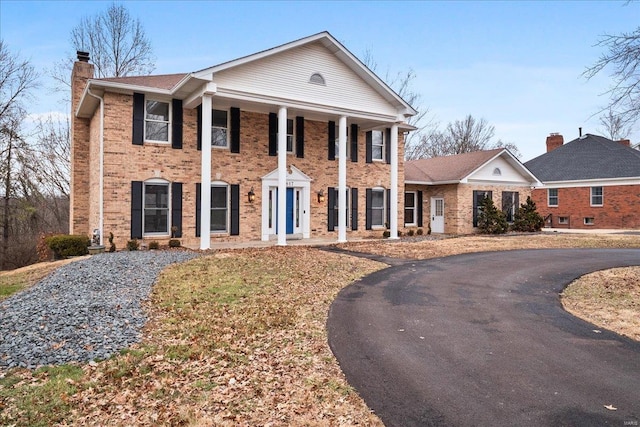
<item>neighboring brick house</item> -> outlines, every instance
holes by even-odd
[[[640,151],[631,148],[629,140],[613,141],[601,136],[587,134],[565,144],[562,135],[552,134],[546,139],[547,153],[524,163],[543,183],[543,187],[533,191],[532,197],[540,214],[546,219],[546,226],[558,228],[594,228],[607,229],[640,228]]]
[[[398,238],[398,224],[403,222],[404,159],[403,134],[414,129],[405,122],[417,112],[326,31],[318,34],[193,73],[116,78],[94,79],[88,54],[80,52],[72,74],[71,233],[89,234],[97,228],[104,239],[111,231],[119,248],[132,238],[165,242],[174,234],[185,245],[207,249],[212,242],[272,240],[284,246],[288,238],[334,237],[338,241],[346,241],[348,236],[379,236],[388,225],[392,238]]]
[[[531,194],[531,187],[541,184],[532,173],[505,148],[409,161],[405,162],[405,227],[429,227],[432,233],[461,234],[469,234],[476,231],[479,204],[484,197],[490,197],[498,208],[502,208],[510,222],[521,203]]]

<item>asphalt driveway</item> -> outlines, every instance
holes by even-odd
[[[562,309],[558,295],[567,284],[583,274],[607,268],[640,264],[640,250],[569,249],[565,250],[531,250],[470,254],[400,264],[375,273],[343,289],[331,307],[328,322],[329,343],[350,383],[388,426],[638,426],[640,419],[640,344],[573,317]]]

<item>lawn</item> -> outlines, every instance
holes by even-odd
[[[386,265],[369,260],[302,247],[273,247],[219,252],[165,269],[156,285],[147,308],[150,319],[145,329],[143,341],[109,360],[82,365],[0,372],[0,425],[224,425],[382,425],[346,381],[327,344],[325,324],[329,306],[341,288]],[[531,235],[527,236],[471,237],[409,242],[368,242],[343,244],[344,248],[404,258],[429,258],[468,252],[550,247],[640,247],[640,238],[631,236]],[[633,283],[632,290],[638,292],[640,269],[627,270],[621,283]],[[627,286],[612,285],[600,300],[618,301],[618,292],[628,292]],[[625,306],[619,317],[640,316],[638,304]],[[596,280],[606,283],[615,273]],[[566,298],[586,299],[580,294]],[[579,282],[568,289],[580,289]],[[621,297],[624,302],[638,298]]]

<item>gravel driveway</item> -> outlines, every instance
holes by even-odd
[[[100,254],[62,266],[36,285],[5,300],[0,303],[0,368],[18,367],[33,368],[42,365],[59,364],[71,362],[85,362],[97,359],[104,359],[140,340],[146,316],[141,304],[149,296],[151,288],[163,268],[170,264],[194,258],[198,254],[182,251],[138,251]]]

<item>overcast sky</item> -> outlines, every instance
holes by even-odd
[[[125,1],[125,5],[133,16],[140,19],[153,45],[158,74],[195,71],[323,31],[328,31],[360,59],[369,51],[377,63],[377,72],[381,78],[411,69],[415,72],[414,90],[421,94],[420,110],[429,109],[429,117],[444,126],[451,121],[462,119],[468,114],[485,119],[496,128],[496,139],[517,144],[524,162],[545,152],[545,137],[553,131],[563,134],[567,142],[577,137],[579,126],[586,133],[599,133],[598,110],[608,101],[604,94],[612,82],[606,73],[587,82],[580,74],[602,54],[602,48],[595,46],[600,36],[634,30],[640,23],[640,2],[589,1],[483,2],[337,2],[291,2]],[[69,33],[83,16],[90,16],[106,9],[112,2],[92,1],[22,1],[0,0],[0,36],[12,51],[31,61],[38,69],[45,70],[58,60],[72,54]],[[35,114],[64,109],[48,95],[45,86],[31,109]],[[640,141],[640,130],[637,125],[631,137],[633,143]]]

